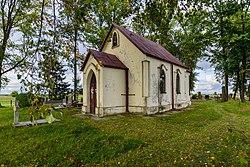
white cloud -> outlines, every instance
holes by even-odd
[[[6,76],[10,79],[10,81],[8,85],[3,89],[0,90],[0,94],[9,94],[14,91],[19,91],[20,93],[20,89],[21,85],[17,79],[17,75],[12,71],[10,72],[8,72]]]
[[[17,76],[15,72],[13,71],[10,72],[6,74],[8,75],[6,75],[10,80],[10,81],[7,86],[3,89],[0,89],[0,94],[9,94],[14,91],[16,91],[20,92],[21,85],[19,80],[17,80]],[[71,84],[70,87],[71,88],[73,88],[73,74],[72,70],[67,70],[66,73],[66,77],[65,81]],[[80,44],[79,47],[79,52],[84,55],[86,55],[87,52],[85,47],[84,46]],[[81,77],[81,81],[80,84],[82,84],[82,74],[79,70],[77,74],[80,79]]]
[[[10,80],[10,81],[7,86],[3,89],[0,90],[0,94],[9,94],[14,91],[22,92],[21,91],[20,89],[21,87],[20,81],[17,78],[16,74],[12,71],[10,72],[6,75]],[[66,77],[65,81],[71,84],[71,86],[69,87],[73,88],[73,72],[71,70],[67,70],[66,73]],[[79,71],[78,75],[81,79],[81,74]]]
[[[200,92],[203,94],[213,94],[214,92],[221,93],[221,89],[222,85],[217,81],[214,72],[214,68],[212,68],[210,63],[204,60],[198,62],[198,66],[202,68],[195,71],[199,73],[197,77],[198,81],[195,84],[195,89],[194,91],[195,93]]]

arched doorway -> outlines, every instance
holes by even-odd
[[[96,102],[96,78],[94,73],[93,73],[91,78],[90,85],[90,91],[89,89],[90,97],[90,112],[91,114],[95,114]]]

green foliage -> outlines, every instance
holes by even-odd
[[[211,54],[209,56],[209,60],[215,68],[218,80],[221,81],[223,80],[226,88],[225,91],[227,97],[228,95],[228,83],[230,78],[232,79],[234,88],[235,91],[240,90],[241,99],[244,101],[245,88],[246,76],[244,72],[242,73],[239,71],[244,71],[248,66],[249,55],[247,53],[249,49],[250,39],[248,33],[250,29],[249,18],[249,14],[248,10],[250,5],[248,1],[223,1],[214,0],[210,1],[204,2],[205,7],[211,9],[207,16],[207,19],[210,24],[207,28],[211,32],[210,41],[210,46],[209,46]]]
[[[44,60],[38,64],[41,70],[39,73],[40,79],[42,79],[43,80],[39,83],[39,87],[41,91],[42,90],[48,93],[50,99],[63,99],[69,90],[69,88],[70,84],[64,81],[66,78],[65,72],[67,71],[61,62],[59,62],[59,56],[57,53],[56,56],[50,57],[45,53],[51,53],[51,50],[48,49],[43,51],[44,52],[43,57]]]
[[[5,1],[1,1],[0,6],[1,9],[0,14],[1,18],[0,23],[1,21],[0,28],[1,43],[0,52],[0,88],[1,88],[7,85],[9,81],[8,77],[6,74],[10,71],[16,69],[24,69],[28,65],[23,63],[33,54],[24,54],[24,48],[23,46],[25,42],[20,40],[16,40],[16,35],[26,37],[31,37],[35,36],[36,28],[38,27],[36,23],[39,18],[35,17],[37,15],[36,10],[39,4],[39,1],[9,1],[3,0]],[[30,44],[26,43],[31,46]]]
[[[42,107],[44,99],[43,97],[42,97],[37,96],[33,97],[31,104],[30,108],[29,106],[30,121],[33,122],[36,118],[35,119],[35,114],[38,113],[39,115],[39,119],[43,119],[44,118],[44,114],[45,114]]]
[[[10,95],[13,97],[15,97],[19,94],[18,93],[17,91],[13,91]]]
[[[197,98],[200,99],[202,99],[202,95],[201,92],[198,92]]]
[[[86,28],[84,33],[86,41],[90,46],[92,48],[96,48],[96,49],[100,48],[101,45],[105,38],[110,27],[112,23],[116,23],[120,25],[122,25],[134,14],[136,9],[138,8],[139,2],[136,0],[129,0],[131,1],[123,0],[108,0],[104,1],[100,0],[94,0],[88,5],[90,5],[87,19],[89,20],[86,25]],[[80,16],[84,18],[84,15]]]
[[[205,95],[205,99],[208,100],[209,100],[210,96],[209,95]]]
[[[192,99],[197,99],[197,94],[193,94],[192,97]]]
[[[29,93],[21,93],[16,96],[16,101],[20,102],[19,103],[19,105],[22,109],[23,107],[27,107],[31,106],[31,103],[33,95]]]

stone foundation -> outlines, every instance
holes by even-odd
[[[153,106],[149,107],[137,106],[129,106],[129,113],[139,113],[151,115],[152,114],[161,113],[166,112],[172,109],[172,104],[166,104],[168,105]],[[116,106],[114,107],[96,107],[96,110],[95,115],[101,117],[109,115],[119,114],[127,112],[126,111],[126,107],[124,106]],[[175,109],[179,109],[187,107],[191,105],[191,101],[189,102],[186,101],[184,102],[185,101],[181,102],[175,103]],[[87,110],[87,106],[82,106],[82,113],[85,114],[89,114],[89,112]]]

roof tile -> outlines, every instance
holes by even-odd
[[[99,62],[97,63],[104,65],[102,66],[107,67],[119,69],[129,69],[114,55],[103,52],[100,52],[95,50],[89,49],[89,52],[87,56],[85,61],[84,62],[81,70],[83,70],[86,65],[86,63],[88,60],[91,54],[92,54],[94,58]]]

